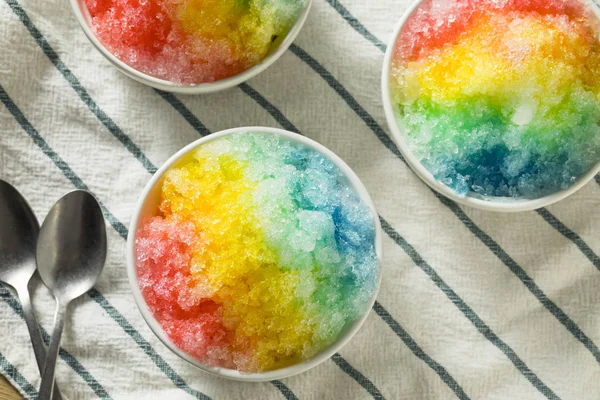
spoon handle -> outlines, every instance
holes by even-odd
[[[68,306],[68,302],[64,305],[57,299],[56,311],[53,331],[43,370],[40,391],[38,400],[52,400],[53,390],[54,386],[55,370],[64,324],[64,320]]]
[[[30,295],[26,283],[24,286],[15,288],[17,292],[22,308],[24,316],[29,333],[38,367],[41,375],[46,358],[46,348],[34,313],[32,307]],[[54,386],[54,400],[62,400],[62,397],[57,386]]]

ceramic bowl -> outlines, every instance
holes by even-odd
[[[243,381],[267,381],[280,379],[301,373],[325,361],[347,344],[360,328],[366,319],[375,301],[381,279],[382,253],[382,230],[374,205],[366,189],[357,176],[348,165],[332,152],[320,144],[301,135],[280,129],[260,127],[242,127],[223,131],[209,135],[190,144],[179,151],[174,155],[155,173],[146,186],[134,211],[130,225],[127,246],[127,271],[132,292],[136,303],[143,317],[156,336],[172,351],[183,359],[202,370],[211,374],[231,379]],[[292,141],[300,143],[307,147],[320,153],[335,164],[347,178],[350,185],[369,208],[373,216],[373,223],[375,227],[375,248],[380,267],[377,288],[370,298],[368,307],[363,315],[359,318],[339,337],[337,341],[311,359],[285,368],[258,373],[242,373],[236,370],[224,368],[216,368],[205,365],[176,346],[165,333],[145,302],[138,284],[137,277],[135,238],[140,222],[147,216],[154,215],[160,201],[161,187],[165,172],[177,164],[186,160],[188,155],[206,143],[239,132],[253,132],[277,135]]]
[[[568,188],[540,198],[484,197],[472,192],[463,195],[459,194],[438,180],[427,170],[413,153],[407,143],[405,133],[396,118],[398,105],[393,102],[390,84],[392,61],[394,57],[396,44],[402,30],[413,13],[424,0],[418,0],[412,4],[397,24],[395,28],[384,58],[382,77],[382,94],[385,113],[392,138],[398,147],[406,162],[419,177],[429,186],[441,194],[460,204],[484,210],[500,212],[516,212],[533,210],[550,205],[564,199],[582,188],[600,172],[600,161],[589,171]],[[600,12],[598,6],[594,3],[589,3],[596,12]]]
[[[71,0],[72,8],[77,19],[86,36],[99,52],[120,71],[131,78],[154,88],[172,93],[195,94],[209,93],[220,91],[239,85],[265,70],[281,57],[295,39],[301,30],[308,16],[313,0],[306,0],[306,6],[285,38],[277,47],[271,49],[268,55],[258,64],[236,75],[212,82],[196,84],[179,84],[151,76],[139,71],[125,63],[112,54],[98,39],[90,27],[91,18],[84,0]]]

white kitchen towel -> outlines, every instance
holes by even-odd
[[[127,78],[106,61],[85,38],[66,0],[0,0],[0,177],[14,184],[29,201],[41,221],[58,197],[75,188],[89,188],[106,207],[110,248],[106,268],[93,292],[76,300],[67,323],[56,378],[68,399],[408,399],[412,400],[465,399],[526,400],[545,399],[598,400],[600,389],[600,177],[569,198],[546,209],[508,216],[464,208],[433,193],[403,162],[389,138],[380,95],[382,56],[395,25],[409,5],[409,0],[316,0],[306,25],[293,46],[273,66],[244,85],[214,95],[184,96],[161,93]],[[254,384],[229,381],[204,374],[175,356],[154,336],[140,316],[129,289],[125,264],[125,237],[132,212],[143,187],[155,169],[186,144],[212,132],[239,126],[273,126],[298,131],[332,149],[358,173],[375,201],[385,231],[383,281],[378,300],[364,327],[339,354],[308,372],[281,381]],[[0,370],[28,399],[35,399],[40,380],[19,304],[4,287],[0,291]],[[45,332],[51,331],[54,303],[45,287],[36,285],[34,305]]]

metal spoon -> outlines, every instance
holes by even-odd
[[[103,268],[106,259],[107,245],[105,222],[99,204],[89,192],[78,190],[66,194],[52,208],[42,225],[38,239],[36,256],[39,273],[44,283],[52,292],[57,302],[54,326],[46,361],[43,369],[39,400],[52,399],[56,362],[66,315],[71,301],[87,292],[93,287]]]
[[[46,358],[46,349],[32,308],[28,285],[36,270],[35,255],[36,243],[39,231],[39,224],[33,212],[26,201],[16,189],[5,181],[0,180],[0,282],[12,286],[15,290],[22,306],[23,313],[28,329],[39,370],[41,375]],[[57,387],[54,388],[54,400],[63,399]]]

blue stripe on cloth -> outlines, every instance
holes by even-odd
[[[448,372],[446,369],[426,354],[423,350],[408,333],[408,332],[397,323],[389,313],[379,302],[375,302],[373,309],[377,313],[416,356],[423,361],[440,376],[443,381],[451,388],[460,400],[469,400],[469,398],[462,388]]]
[[[63,76],[76,93],[97,118],[124,146],[133,155],[148,169],[156,171],[156,167],[149,160],[131,140],[102,109],[97,104],[70,70],[63,62],[42,34],[33,23],[25,11],[16,0],[5,0],[12,10],[18,17],[35,40],[38,45],[56,68]]]
[[[387,315],[383,320],[389,325],[392,330],[397,333],[413,353],[418,357],[426,361],[441,378],[444,382],[448,384],[461,400],[468,398],[462,389],[454,379],[449,375],[445,369],[423,352],[423,350],[416,346],[416,342],[410,337],[381,305],[376,302],[378,313],[382,317],[381,310]],[[283,114],[273,105],[271,105],[275,110],[275,112],[270,114],[283,126],[278,116]],[[369,381],[364,383],[377,389],[373,383]],[[186,109],[184,113],[191,113],[190,109]],[[257,95],[263,97],[254,89],[252,89]],[[295,132],[302,134],[298,129],[294,129]],[[402,337],[398,332],[403,332]],[[341,369],[341,364],[337,364]],[[256,101],[259,105],[262,103]],[[415,346],[411,346],[414,342]],[[342,361],[344,359],[339,356]],[[364,379],[369,380],[365,376]],[[357,381],[358,383],[362,385],[362,383]],[[283,117],[288,122],[287,118]],[[351,364],[345,363],[349,366]],[[186,107],[183,104],[181,106]]]
[[[104,399],[111,399],[111,398],[103,387],[79,361],[63,348],[61,347],[59,351],[60,357],[83,379],[99,398]],[[20,318],[24,320],[22,308],[20,303],[12,294],[8,289],[0,285],[0,296],[12,309]],[[44,341],[49,345],[50,336],[42,326],[39,327]]]
[[[19,370],[10,363],[2,353],[0,353],[0,368],[6,376],[12,380],[17,383],[23,392],[31,399],[38,399],[38,390],[21,374]]]
[[[201,400],[210,400],[210,397],[190,387],[164,359],[157,353],[151,345],[128,321],[120,312],[110,304],[102,294],[95,289],[93,289],[87,294],[108,313],[111,317],[136,343],[151,359],[160,370],[180,389]],[[0,85],[0,99],[16,120],[35,143],[53,162],[73,184],[76,188],[90,191],[88,187],[68,165],[48,144],[26,118],[21,111],[7,94],[2,85]],[[104,214],[107,219],[124,240],[127,238],[127,230],[121,222],[101,203]]]
[[[156,89],[153,90],[157,93],[175,109],[196,131],[203,137],[211,133],[199,119],[173,94]]]
[[[600,364],[600,353],[597,347],[592,341],[555,303],[551,301],[526,273],[524,269],[520,266],[486,233],[471,220],[457,204],[434,190],[430,189],[435,196],[458,217],[461,222],[519,278],[536,298],[589,350]],[[371,128],[379,138],[383,130],[374,120],[366,110],[360,106],[348,91],[319,63],[305,51],[293,43],[290,48],[296,55],[322,77],[363,120],[370,128],[374,122],[378,129]],[[405,162],[397,147],[386,134],[387,140],[381,142],[403,161]],[[365,114],[369,118],[363,118]]]
[[[278,389],[287,400],[298,400],[298,399],[292,391],[284,384],[279,380],[275,380],[270,382],[271,383]]]
[[[77,189],[90,190],[59,155],[57,155],[54,151],[32,126],[5,91],[0,83],[0,99],[25,131],[27,132],[34,142],[53,162],[59,169],[71,182]],[[108,211],[104,205],[100,202],[105,216],[114,228],[123,238],[127,238],[127,230],[123,224],[119,221]]]
[[[513,364],[532,384],[539,391],[549,399],[555,400],[560,398],[546,385],[535,374],[514,351],[514,350],[498,337],[491,329],[456,293],[418,253],[399,233],[397,233],[385,219],[380,218],[383,230],[387,233],[390,238],[400,246],[419,268],[423,270],[444,293],[479,331],[487,339],[506,355]]]
[[[572,320],[551,300],[547,296],[521,266],[496,243],[493,239],[470,220],[461,208],[455,203],[441,195],[438,195],[441,201],[451,209],[472,233],[482,241],[519,279],[527,288],[554,317],[578,340],[590,351],[599,364],[600,362],[600,351],[593,341],[582,331],[576,323]]]
[[[350,365],[339,353],[335,353],[331,358],[337,366],[349,375],[356,381],[376,400],[384,400],[383,396],[374,384],[359,371]]]
[[[353,28],[366,39],[381,50],[382,52],[386,52],[386,45],[376,37],[356,18],[337,0],[326,0],[348,23]]]
[[[264,109],[286,130],[298,133],[298,129],[285,116],[280,110],[271,103],[263,96],[249,85],[245,83],[241,83],[238,87],[246,94],[250,97],[256,102]]]
[[[576,245],[597,269],[600,270],[600,259],[585,241],[575,232],[569,228],[557,218],[544,208],[536,210],[536,212],[560,233]]]
[[[397,147],[381,127],[375,120],[357,101],[347,90],[344,86],[333,77],[330,72],[326,69],[304,50],[294,43],[289,48],[293,54],[294,54],[321,76],[326,82],[366,124],[375,134],[384,145],[394,154],[400,159],[404,159]]]

